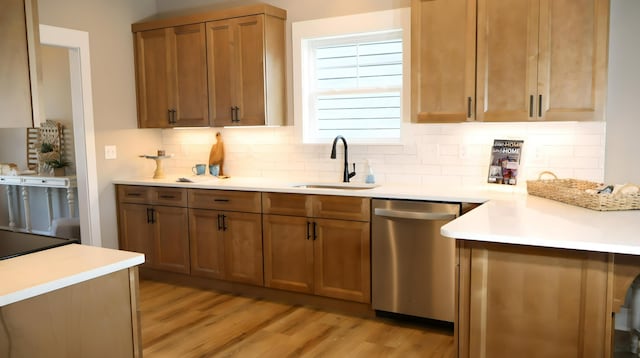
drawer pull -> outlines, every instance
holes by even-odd
[[[159,197],[162,199],[176,199],[176,197],[172,195],[160,195]]]
[[[214,202],[228,202],[231,200],[227,199],[214,199]]]
[[[128,193],[125,195],[132,197],[139,197],[143,195],[140,193]]]

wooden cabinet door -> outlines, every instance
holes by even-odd
[[[228,126],[233,124],[234,113],[233,108],[234,107],[235,75],[231,69],[232,64],[235,60],[231,45],[234,35],[234,23],[230,20],[221,20],[217,21],[207,22],[206,27],[207,55],[209,98],[209,104],[210,122],[212,126],[217,127]]]
[[[162,128],[178,126],[208,126],[209,122],[208,109],[208,102],[206,52],[205,34],[204,23],[137,32],[136,36],[136,52],[138,96],[139,126],[143,128]]]
[[[190,273],[189,249],[188,212],[186,208],[161,206],[154,206],[152,215],[154,239],[155,243],[154,256],[155,261],[153,266],[159,269],[176,272],[185,273]]]
[[[171,52],[172,63],[171,78],[172,83],[169,87],[173,92],[170,97],[173,101],[171,108],[176,110],[174,126],[209,126],[208,102],[206,48],[205,35],[205,25],[202,23],[190,25],[180,26],[170,29],[170,37],[172,41]]]
[[[476,0],[412,0],[412,120],[419,123],[444,122],[462,122],[474,119],[476,48]]]
[[[226,276],[228,280],[262,286],[263,282],[262,229],[261,214],[234,212],[223,212],[223,230],[225,238]]]
[[[31,77],[35,75],[30,68],[37,69],[35,62],[35,50],[39,40],[37,33],[38,29],[36,5],[38,1],[28,0],[8,0],[0,2],[0,74],[3,84],[0,88],[0,107],[2,111],[0,122],[0,128],[22,128],[34,126],[32,106]],[[35,77],[32,84],[37,85]]]
[[[608,38],[609,0],[584,0],[566,1],[540,0],[540,56],[538,69],[539,97],[542,100],[539,105],[540,114],[544,120],[604,120],[604,108],[606,97]]]
[[[171,104],[169,86],[171,86],[171,76],[169,72],[170,61],[169,50],[170,43],[167,39],[170,29],[159,29],[155,30],[143,31],[136,33],[136,61],[138,100],[138,114],[139,128],[163,128],[170,127],[170,108]]]
[[[605,349],[609,336],[606,329],[608,312],[607,295],[608,287],[608,254],[603,253],[472,242],[465,241],[460,260],[460,299],[458,327],[468,330],[459,335],[459,357],[520,357],[525,351],[529,357],[602,357],[609,356]]]
[[[207,277],[217,279],[225,279],[225,246],[220,214],[220,211],[196,209],[189,209],[189,236],[190,246],[191,274],[195,276]]]
[[[264,14],[210,22],[207,23],[207,44],[209,77],[211,122],[213,126],[250,125],[265,125],[265,113],[264,30]]]
[[[313,293],[313,279],[314,273],[313,258],[312,223],[305,217],[299,217],[279,215],[263,215],[264,261],[264,279],[266,287],[306,293]]]
[[[315,293],[324,296],[366,303],[371,302],[370,267],[370,230],[368,222],[362,222],[339,220],[316,219],[316,234],[317,238],[314,244],[314,255],[315,275],[314,279]]]
[[[538,118],[535,110],[537,99],[538,28],[539,12],[538,0],[513,0],[507,4],[500,0],[479,0],[477,14],[477,48],[476,121],[525,121]]]
[[[235,101],[237,122],[234,124],[244,126],[265,125],[265,100],[264,25],[264,15],[256,15],[238,18],[235,21],[234,47],[235,59],[232,63],[232,68],[231,72],[236,82],[235,91]]]
[[[133,204],[127,203],[119,203],[119,248],[123,250],[143,253],[145,256],[145,262],[143,266],[151,267],[154,265],[153,240],[153,233],[152,226],[150,222],[150,213],[151,207],[146,205]]]

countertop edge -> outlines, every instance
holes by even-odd
[[[128,257],[124,258],[115,258],[111,260],[112,262],[100,266],[87,269],[78,269],[76,273],[61,274],[59,278],[54,279],[41,283],[37,283],[32,285],[26,284],[27,287],[11,292],[4,294],[0,297],[0,307],[24,300],[59,289],[106,275],[144,263],[144,255],[138,253],[126,252]],[[72,244],[59,247],[34,253],[43,256],[47,256],[47,251],[59,250],[74,245],[84,247],[85,245]],[[102,249],[106,252],[113,251],[124,253],[124,251],[95,247],[91,246],[92,250],[98,249]],[[124,256],[119,253],[118,256]],[[7,260],[14,260],[19,258],[17,258]],[[20,256],[25,257],[30,255]]]

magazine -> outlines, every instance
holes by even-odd
[[[488,178],[489,183],[516,185],[521,153],[524,140],[503,140],[495,139],[492,147]]]

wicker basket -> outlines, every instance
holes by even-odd
[[[572,179],[557,179],[556,175],[550,172],[542,172],[539,176],[538,180],[527,180],[527,187],[528,194],[562,202],[572,205],[602,211],[631,210],[640,209],[640,193],[628,194],[595,194],[586,192],[587,189],[595,189],[603,184],[584,180]],[[548,174],[554,177],[554,179],[540,179],[544,174]]]

